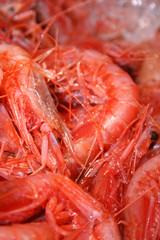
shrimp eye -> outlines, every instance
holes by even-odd
[[[14,13],[15,10],[13,6],[12,5],[9,9],[10,12]]]
[[[2,30],[4,31],[2,32],[7,32],[8,30],[8,29],[4,27]]]
[[[57,137],[57,142],[61,144],[62,139],[59,137]]]
[[[154,146],[156,141],[159,137],[159,135],[154,131],[152,131],[151,134],[151,138],[150,138],[152,142],[151,143],[149,147],[149,149],[152,149]]]
[[[152,141],[156,141],[159,137],[159,135],[154,131],[152,131],[151,134],[151,139]]]

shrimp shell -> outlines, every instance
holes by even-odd
[[[144,239],[148,240],[159,239],[160,229],[160,180],[159,176],[160,172],[160,155],[156,155],[156,156],[150,159],[137,169],[131,180],[129,184],[125,195],[126,207],[124,214],[124,218],[126,223],[124,227],[124,239],[127,240],[131,239],[134,240],[140,240]]]

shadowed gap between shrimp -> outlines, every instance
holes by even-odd
[[[102,205],[93,198],[87,193],[82,190],[78,185],[68,178],[58,174],[46,173],[40,173],[21,179],[17,179],[0,182],[0,223],[3,224],[24,222],[26,220],[37,213],[41,208],[45,208],[47,221],[54,232],[55,239],[83,239],[81,238],[88,239],[92,236],[96,238],[105,239],[113,239],[118,240],[120,237],[116,223],[107,211],[103,209]]]

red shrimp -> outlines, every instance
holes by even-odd
[[[124,239],[141,240],[141,239],[152,240],[159,239],[160,235],[160,189],[159,175],[160,173],[160,154],[146,161],[141,167],[139,167],[133,176],[129,184],[124,198],[125,202],[124,219],[125,219],[124,232]]]
[[[137,72],[136,77],[136,81],[138,86],[140,90],[140,103],[144,106],[149,105],[150,109],[150,113],[151,115],[158,124],[160,124],[159,114],[159,110],[160,104],[159,106],[160,85],[160,73],[159,69],[160,65],[160,53],[159,55],[160,46],[159,41],[160,43],[160,31],[157,31],[156,35],[149,41],[145,41],[147,42],[141,44],[141,45],[143,49],[143,54],[142,63],[140,68]]]
[[[48,22],[51,18],[52,17],[56,16],[56,14],[62,11],[62,7],[61,4],[63,4],[63,1],[54,1],[54,2],[51,0],[42,1],[44,0],[39,0],[38,2],[37,0],[36,10],[38,18],[38,21],[42,22],[48,20]],[[55,19],[53,26],[52,24],[50,31],[48,32],[52,33],[53,36],[55,36],[56,32],[56,30],[60,31],[60,35],[59,40],[60,42],[64,42],[69,39],[68,38],[69,34],[71,34],[72,31],[73,33],[73,28],[71,20],[69,17],[63,14],[62,13],[59,17],[58,15],[58,22],[56,18]],[[42,10],[43,8],[43,12]]]
[[[7,94],[7,100],[11,109],[14,121],[18,129],[30,152],[34,154],[41,163],[43,168],[46,164],[54,171],[58,168],[59,171],[63,173],[67,170],[67,166],[62,154],[59,143],[57,142],[56,135],[58,135],[64,142],[64,143],[76,160],[78,161],[73,149],[70,133],[58,114],[56,107],[45,83],[42,71],[39,65],[32,61],[28,53],[19,47],[12,45],[1,44],[0,49],[1,59],[0,64],[1,70],[3,73],[3,78],[1,81],[1,91],[5,94]],[[54,133],[55,130],[56,136]]]
[[[138,97],[138,89],[131,79],[128,74],[127,74],[110,60],[109,58],[102,55],[96,52],[92,51],[84,51],[82,54],[82,60],[80,63],[78,70],[78,76],[82,75],[86,80],[89,90],[102,101],[102,104],[98,104],[88,111],[91,113],[84,116],[82,123],[78,124],[72,132],[72,134],[76,140],[75,145],[75,149],[79,149],[75,152],[79,152],[82,146],[86,145],[87,140],[93,143],[94,138],[93,137],[92,132],[95,126],[93,119],[96,121],[99,119],[98,124],[100,128],[103,137],[103,141],[105,146],[109,144],[117,139],[125,128],[136,116],[138,112],[138,107],[137,103]],[[80,139],[84,139],[87,131],[88,139],[85,141]],[[96,104],[97,102],[93,100],[92,104]],[[93,116],[91,120],[90,114]],[[80,151],[78,157],[81,154]]]
[[[138,118],[127,127],[121,135],[116,144],[115,144],[105,153],[103,158],[97,160],[92,164],[88,168],[80,178],[80,182],[81,186],[85,189],[95,198],[102,203],[103,203],[104,207],[114,214],[118,212],[122,208],[123,204],[123,188],[128,182],[130,180],[141,160],[152,146],[155,142],[154,138],[154,131],[155,127],[153,123],[148,116],[148,109],[145,109]]]
[[[63,85],[68,84],[67,86],[71,94],[71,99],[74,97],[80,101],[73,100],[71,108],[76,119],[72,118],[73,122],[68,122],[68,126],[73,126],[71,133],[73,137],[74,149],[79,158],[83,163],[91,161],[98,153],[115,142],[120,135],[130,122],[137,116],[138,111],[138,89],[128,74],[112,62],[110,58],[95,51],[87,50],[82,50],[75,48],[59,48],[58,54],[60,55],[57,61],[57,81]],[[61,87],[54,91],[56,93],[60,104],[66,105],[70,101],[69,97]],[[65,61],[66,71],[63,64]],[[67,122],[68,114],[65,120]],[[69,79],[68,83],[65,81]]]
[[[32,176],[21,179],[13,179],[5,181],[1,181],[0,184],[0,224],[16,223],[23,222],[33,216],[40,211],[40,210],[45,204],[50,195],[51,191],[52,181],[53,183],[52,176],[50,175],[46,175],[43,179],[43,175],[39,174]]]
[[[45,208],[46,216],[48,222],[53,231],[54,231],[55,239],[82,239],[83,236],[86,239],[92,238],[109,239],[120,239],[118,229],[114,220],[107,211],[104,210],[101,204],[81,189],[78,185],[68,178],[61,175],[49,173],[41,173],[30,176],[23,179],[17,179],[0,182],[0,223],[3,224],[23,222],[31,217],[31,216],[36,214],[41,208]]]
[[[30,223],[20,224],[16,224],[9,226],[0,226],[0,239],[3,240],[27,240],[25,239],[34,240],[54,240],[54,234],[52,230],[51,230],[46,222],[42,222],[38,223]]]
[[[21,23],[24,21],[29,20],[31,24],[33,21],[35,21],[35,14],[33,10],[32,9],[35,4],[36,0],[28,0],[24,2],[23,0],[1,0],[0,5],[0,14],[2,19],[6,22],[12,24],[15,22],[19,22]]]
[[[59,195],[60,203],[56,207],[57,199],[55,202],[55,197],[51,198],[46,207],[46,216],[50,225],[56,233],[60,229],[62,235],[67,236],[63,239],[90,239],[120,239],[118,229],[114,220],[107,211],[103,209],[102,205],[98,202],[92,197],[82,190],[76,183],[72,182],[69,178],[58,175],[55,180],[57,189],[61,189]],[[64,226],[65,222],[67,224],[68,217],[66,216],[68,211],[69,210],[70,221],[72,220],[69,226]],[[63,208],[64,213],[62,214],[59,213],[59,217],[55,214],[60,211],[58,210]],[[62,226],[58,229],[55,223],[56,220]],[[66,203],[64,200],[62,203],[61,199],[66,199]],[[65,233],[66,229],[71,233]],[[60,232],[56,235],[58,236]]]
[[[138,73],[137,79],[137,83],[139,87],[140,91],[140,103],[146,106],[148,103],[149,105],[151,110],[150,114],[159,125],[160,123],[159,109],[160,107],[159,103],[160,89],[160,73],[159,69],[160,65],[160,57],[159,52],[158,54],[159,49],[148,49],[148,50],[145,55],[143,63]]]
[[[40,37],[41,39],[42,30],[36,21],[36,13],[34,9],[35,5],[37,4],[37,0],[25,0],[27,1],[19,0],[1,0],[0,3],[0,25],[2,29],[2,31],[0,31],[0,37],[1,43],[17,44],[27,50],[27,52],[31,53],[32,54],[36,44],[39,39]],[[48,44],[50,42],[49,41],[45,35],[45,40]]]
[[[88,11],[87,7],[89,3],[89,1],[81,0],[83,1],[77,0],[55,0],[57,1],[49,0],[38,0],[35,9],[36,14],[37,12],[38,20],[41,24],[46,25],[47,23],[52,24],[49,29],[49,33],[56,38],[56,34],[58,33],[58,42],[62,44],[66,43],[70,43],[72,38],[72,42],[76,42],[73,40],[77,39],[77,34],[81,33],[82,39],[90,30],[87,24]],[[85,28],[82,26],[86,26]],[[81,21],[78,20],[81,19]]]

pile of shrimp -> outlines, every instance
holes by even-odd
[[[113,10],[108,1],[92,0],[88,1],[56,0],[0,0],[0,7],[0,240],[7,240],[81,240],[112,240],[160,240],[160,99],[160,30],[156,32],[151,38],[137,44],[129,41],[122,35],[126,22],[106,13],[106,9]]]

